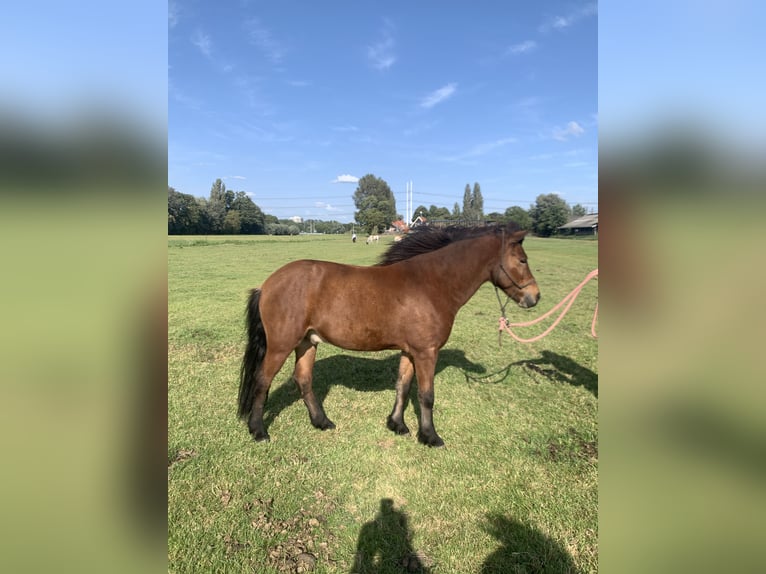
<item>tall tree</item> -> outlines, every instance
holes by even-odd
[[[239,191],[235,193],[231,208],[239,213],[240,221],[240,232],[243,234],[261,234],[265,233],[265,217],[262,211],[245,192]]]
[[[231,201],[233,201],[233,192],[228,191],[225,185],[219,177],[212,185],[207,204],[207,210],[210,219],[211,233],[223,233],[224,223],[227,211],[231,208]],[[231,194],[231,198],[229,201],[229,194]]]
[[[571,211],[566,201],[556,194],[552,193],[550,194],[541,194],[536,199],[536,203],[530,207],[530,214],[532,221],[532,229],[538,236],[547,237],[556,233],[558,227],[566,223]]]
[[[465,187],[463,201],[463,209],[462,214],[464,220],[472,220],[473,218],[472,200],[470,184],[467,183]]]
[[[359,180],[357,189],[354,193],[353,198],[356,208],[355,219],[367,233],[372,233],[387,229],[396,218],[396,208],[394,196],[388,184],[382,179],[371,174],[367,174]]]
[[[455,202],[451,216],[453,220],[459,220],[461,217],[461,212],[460,207],[458,202]]]
[[[474,182],[473,192],[471,196],[471,203],[473,219],[477,220],[481,220],[484,218],[483,203],[483,195],[482,197],[480,186],[478,182]]]

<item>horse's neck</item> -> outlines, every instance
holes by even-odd
[[[432,263],[435,267],[440,281],[440,292],[455,303],[455,312],[471,298],[483,283],[489,280],[491,264],[498,256],[499,246],[494,245],[498,242],[491,236],[485,236],[470,240],[459,241],[432,253]]]

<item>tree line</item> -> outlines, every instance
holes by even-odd
[[[333,233],[346,233],[358,227],[360,232],[374,234],[387,230],[394,221],[404,219],[396,210],[395,197],[386,181],[368,173],[359,180],[353,199],[356,207],[355,222],[346,224],[335,221],[307,220],[299,223],[264,213],[245,192],[228,190],[220,178],[213,183],[208,198],[198,198],[178,191],[168,185],[168,233],[172,235],[193,234],[245,234],[296,235],[302,232]],[[469,223],[487,221],[502,223],[511,220],[540,236],[554,235],[560,226],[588,212],[580,203],[571,207],[557,194],[540,194],[528,210],[518,206],[508,207],[503,213],[495,212],[485,214],[480,184],[476,181],[473,186],[465,185],[462,207],[456,201],[451,212],[447,207],[418,205],[412,216],[422,216],[428,221],[451,221],[457,223]]]
[[[413,211],[413,217],[423,216],[427,221],[442,221],[460,223],[471,223],[479,221],[501,222],[514,221],[523,228],[545,237],[555,234],[560,226],[576,218],[587,214],[587,210],[580,204],[570,207],[565,200],[556,194],[541,194],[536,198],[536,202],[527,209],[517,206],[508,207],[504,213],[495,212],[484,214],[484,203],[480,185],[475,181],[473,188],[467,183],[464,190],[462,208],[456,201],[451,211],[447,208],[434,205],[427,207],[421,204]],[[403,220],[402,216],[396,212],[395,198],[388,184],[380,178],[368,174],[359,180],[358,185],[353,197],[356,206],[355,219],[366,233],[378,233],[387,229],[394,220]]]
[[[213,183],[208,198],[200,198],[180,192],[168,185],[168,234],[173,235],[247,234],[254,235],[266,234],[273,235],[296,235],[302,232],[333,233],[345,233],[351,230],[353,224],[344,224],[337,221],[307,220],[299,223],[288,219],[280,219],[275,216],[264,213],[245,192],[228,190],[220,178]]]

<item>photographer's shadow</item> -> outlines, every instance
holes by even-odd
[[[380,500],[380,510],[373,519],[362,526],[358,539],[356,552],[351,574],[379,574],[409,572],[426,574],[430,572],[427,558],[424,554],[415,552],[412,543],[412,533],[409,527],[407,515],[403,511],[395,509],[393,499],[385,498]]]

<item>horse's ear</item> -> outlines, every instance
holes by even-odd
[[[514,232],[511,236],[511,242],[513,243],[517,243],[522,244],[527,232],[526,230],[521,230]]]

